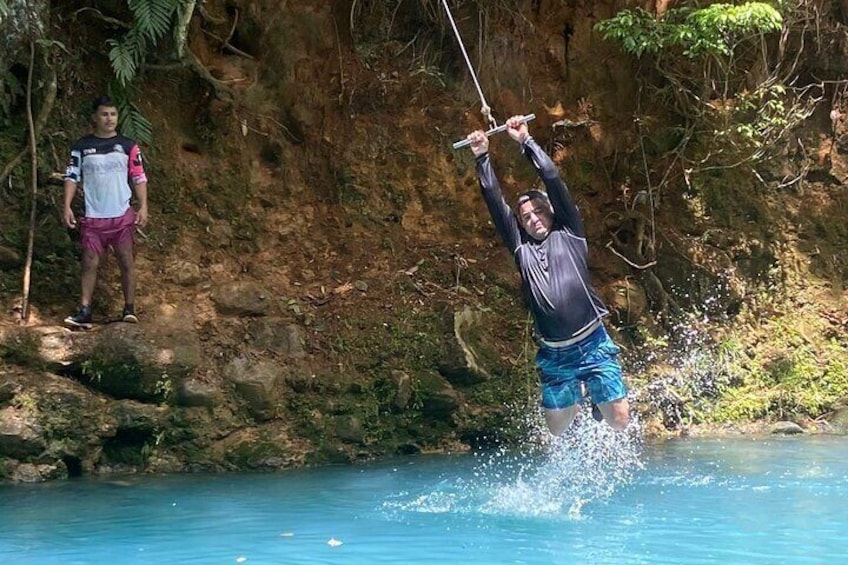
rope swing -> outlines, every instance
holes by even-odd
[[[448,4],[448,0],[442,0],[445,11],[452,28],[473,81],[481,102],[481,112],[490,126],[489,130],[485,132],[487,137],[507,130],[505,125],[499,126],[491,113],[491,109],[486,100],[474,69],[466,50],[460,34]],[[458,149],[470,145],[469,141],[465,139],[452,144],[454,149]],[[527,122],[535,119],[534,113],[523,116],[522,121]]]

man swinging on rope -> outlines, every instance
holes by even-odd
[[[511,138],[518,142],[548,191],[531,190],[519,196],[517,215],[506,203],[490,160],[488,136],[482,131],[475,131],[466,137],[476,158],[476,169],[482,192],[497,231],[514,256],[534,320],[539,343],[536,361],[539,368],[545,418],[551,433],[558,436],[568,428],[579,411],[584,383],[606,422],[615,429],[623,430],[629,422],[629,405],[618,359],[619,349],[608,335],[601,319],[609,313],[589,284],[588,249],[582,220],[554,163],[529,134],[528,128],[520,115],[506,121],[506,130]]]

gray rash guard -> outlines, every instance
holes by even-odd
[[[523,289],[528,299],[538,335],[546,341],[561,341],[570,339],[608,313],[603,303],[589,285],[590,277],[587,264],[588,250],[582,220],[554,163],[532,138],[528,137],[521,148],[544,183],[554,211],[554,223],[547,237],[541,241],[537,241],[525,232],[515,214],[505,201],[488,152],[476,158],[476,169],[482,193],[498,233],[512,253],[521,275]]]

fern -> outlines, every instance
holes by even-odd
[[[184,0],[128,0],[127,4],[133,15],[133,26],[122,38],[108,40],[110,62],[117,82],[109,89],[119,111],[121,133],[143,144],[151,144],[153,128],[151,123],[132,101],[133,90],[131,85],[151,49],[155,47],[160,39],[176,28],[176,16],[181,8]],[[1,7],[6,0],[0,0]]]
[[[132,101],[132,97],[136,93],[134,88],[124,85],[119,82],[113,82],[108,89],[108,94],[115,102],[119,115],[119,128],[122,134],[133,139],[141,144],[151,145],[153,137],[153,127],[150,121],[145,117],[141,111]]]
[[[182,0],[129,0],[128,4],[134,16],[133,28],[120,40],[111,39],[106,42],[110,47],[109,58],[115,75],[122,85],[126,86],[133,80],[151,48],[156,46],[157,42],[172,29],[174,17]]]
[[[151,122],[144,116],[139,108],[132,102],[126,101],[125,105],[119,109],[122,124],[121,131],[125,135],[144,145],[151,145],[153,137],[153,127]]]
[[[116,77],[122,84],[126,85],[135,77],[138,66],[137,61],[139,57],[138,52],[134,49],[135,45],[127,40],[122,42],[117,40],[110,39],[106,41],[110,47],[109,56],[110,62],[114,73]]]
[[[128,5],[135,18],[135,27],[140,33],[154,44],[170,30],[174,15],[180,4],[180,0],[129,0]]]

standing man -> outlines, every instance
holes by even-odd
[[[115,104],[106,95],[95,99],[92,104],[94,133],[83,137],[73,144],[64,182],[64,224],[69,228],[76,228],[77,222],[71,206],[78,184],[83,183],[85,206],[85,217],[79,220],[83,253],[82,258],[81,297],[79,311],[63,320],[70,326],[88,328],[92,325],[91,305],[100,260],[109,248],[113,249],[120,267],[124,305],[122,316],[123,322],[138,323],[134,305],[136,280],[133,252],[135,226],[144,227],[148,221],[147,181],[139,148],[136,142],[117,133],[118,112]],[[132,194],[131,181],[138,201],[137,213],[130,204]]]
[[[536,361],[540,371],[544,415],[551,434],[559,436],[568,428],[579,411],[584,384],[607,424],[618,430],[624,429],[629,421],[629,405],[618,359],[619,349],[608,336],[602,318],[609,313],[589,284],[588,249],[581,217],[554,163],[529,134],[528,128],[518,115],[506,121],[508,135],[517,142],[543,182],[548,192],[530,190],[519,197],[515,214],[506,203],[490,160],[488,137],[480,130],[467,135],[476,161],[476,169],[482,193],[498,233],[512,253],[520,273],[523,287],[534,319],[539,345]]]

